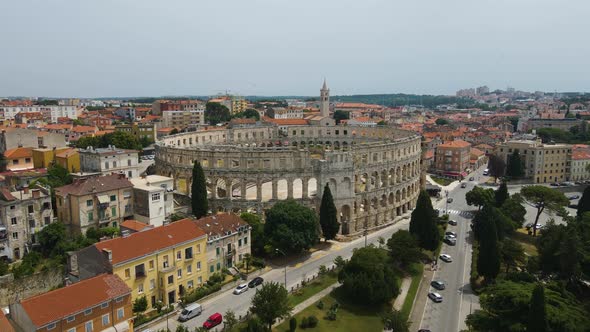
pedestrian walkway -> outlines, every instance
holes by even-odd
[[[423,277],[419,286],[409,320],[412,326],[411,330],[418,330],[420,326],[424,313],[425,308],[427,300],[428,293],[430,289],[430,282],[432,281],[434,273],[432,270],[430,265],[425,265]]]
[[[401,284],[400,287],[400,293],[396,298],[393,306],[395,310],[401,310],[404,302],[406,298],[411,284],[412,278],[408,277],[403,279]]]
[[[330,293],[331,291],[339,286],[339,285],[338,281],[325,289],[317,293],[311,297],[297,305],[292,309],[291,314],[293,316],[302,311],[308,307],[312,305]],[[274,324],[273,327],[275,327],[282,323],[282,320],[280,320]]]

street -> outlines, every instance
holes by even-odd
[[[354,249],[365,246],[365,238],[361,237],[351,242],[332,242],[331,249],[315,251],[309,258],[303,262],[294,264],[289,264],[287,270],[287,282],[289,289],[299,283],[304,278],[308,278],[317,273],[320,265],[324,265],[328,267],[332,266],[334,260],[337,256],[341,256],[346,259],[350,258]],[[205,301],[199,303],[203,306],[203,310],[202,314],[182,324],[192,329],[202,326],[203,322],[211,315],[217,312],[224,314],[227,310],[231,310],[235,312],[236,316],[245,315],[250,306],[251,299],[255,293],[255,289],[250,289],[244,293],[237,295],[232,294],[233,289],[221,293]],[[402,229],[408,229],[410,218],[399,220],[395,225],[393,225],[369,234],[367,237],[367,243],[378,245],[379,236],[388,239],[396,231]],[[284,268],[278,267],[260,276],[267,282],[271,281],[284,284]],[[173,332],[178,324],[178,315],[169,318],[168,327]],[[162,322],[149,326],[149,330],[154,331],[161,329],[166,329],[167,321]],[[148,327],[141,330],[145,331]]]

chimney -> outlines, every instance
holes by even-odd
[[[40,190],[38,189],[33,189],[32,192],[32,197],[35,198],[39,198],[40,196]]]
[[[23,188],[23,192],[24,194],[28,194],[29,193],[29,189],[28,186],[24,186]]]
[[[103,249],[102,251],[105,258],[108,259],[109,262],[112,262],[112,251],[109,249]]]

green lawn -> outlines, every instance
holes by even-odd
[[[381,332],[383,329],[383,324],[380,315],[383,309],[357,306],[344,300],[337,288],[330,294],[322,299],[324,306],[323,310],[318,309],[315,304],[307,308],[294,316],[299,324],[303,317],[307,317],[314,314],[319,320],[317,327],[304,329],[305,331],[316,332],[322,331],[323,332],[333,331],[346,332],[355,332],[359,331],[368,332]],[[325,317],[331,305],[337,301],[340,305],[337,315],[337,319],[334,321],[327,320]],[[276,332],[284,332],[289,331],[289,320],[287,319],[273,330]],[[298,327],[297,331],[304,330]]]
[[[437,183],[442,186],[446,186],[453,182],[454,180],[431,175],[431,179]]]
[[[317,278],[313,281],[309,282],[306,286],[299,290],[294,293],[290,294],[289,299],[289,304],[293,307],[306,300],[321,291],[333,284],[337,282],[337,273],[332,271],[324,275]]]
[[[424,264],[418,264],[418,273],[412,276],[412,280],[405,299],[401,309],[402,314],[407,318],[409,318],[413,305],[414,300],[416,296],[419,286],[421,280],[423,276],[423,272]]]

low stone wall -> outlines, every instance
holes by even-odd
[[[54,289],[62,285],[64,280],[64,272],[62,268],[57,268],[38,273],[19,279],[14,279],[12,274],[0,277],[0,306],[7,306],[11,303],[44,293],[52,289]]]

